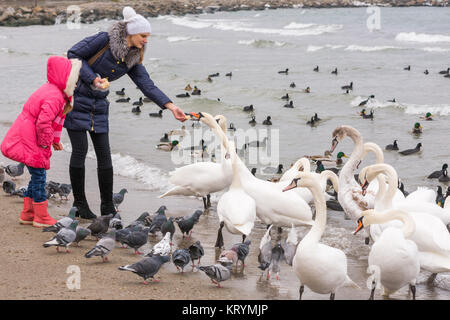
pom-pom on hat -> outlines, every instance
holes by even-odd
[[[126,29],[127,27],[127,33],[131,35],[143,33],[151,33],[151,26],[148,20],[141,15],[137,14],[136,13],[134,9],[128,6],[123,9],[124,22],[127,22]]]

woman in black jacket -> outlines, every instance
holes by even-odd
[[[101,216],[116,212],[112,201],[113,187],[113,171],[108,134],[109,128],[108,117],[109,113],[108,88],[103,88],[107,83],[115,80],[127,74],[144,94],[158,105],[162,109],[170,109],[177,120],[182,122],[186,119],[184,112],[178,107],[160,90],[154,84],[142,63],[146,44],[151,32],[151,26],[147,19],[137,13],[130,7],[123,8],[124,20],[116,22],[108,32],[100,32],[84,39],[68,50],[67,57],[81,59],[83,64],[80,73],[80,77],[74,95],[73,111],[66,117],[64,125],[68,132],[72,147],[72,152],[69,169],[74,198],[74,204],[78,209],[79,216],[83,218],[92,219],[96,217],[90,209],[85,196],[85,160],[88,148],[87,131],[93,143],[97,159],[97,169],[101,201]]]

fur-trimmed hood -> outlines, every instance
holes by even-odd
[[[112,53],[114,57],[120,60],[124,59],[125,63],[126,63],[128,68],[131,68],[135,65],[139,63],[140,59],[140,49],[135,47],[128,47],[128,44],[126,40],[127,35],[126,26],[127,22],[119,21],[114,23],[108,31],[108,33],[110,40],[110,48]],[[143,48],[145,52],[145,45]]]

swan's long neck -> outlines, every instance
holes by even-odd
[[[378,169],[379,171],[378,175],[379,177],[381,172],[382,173],[386,174],[388,182],[388,187],[387,192],[383,198],[383,202],[384,209],[392,208],[392,202],[396,192],[397,186],[398,176],[395,170],[390,166],[386,164],[381,164],[379,165],[374,165],[377,166],[382,166]],[[378,180],[379,184],[379,188],[385,184],[382,178]]]
[[[352,139],[354,143],[354,148],[349,159],[341,170],[339,177],[341,182],[345,180],[348,184],[353,178],[353,173],[356,169],[362,156],[363,152],[363,140],[361,136],[357,130],[353,128],[349,127],[345,127],[344,129],[348,137]]]
[[[303,157],[296,161],[296,163],[294,165],[295,169],[296,168],[298,172],[301,165],[302,168],[303,166],[303,172],[310,172],[310,161],[306,158]]]
[[[376,143],[370,142],[365,142],[363,146],[364,152],[361,160],[366,156],[368,152],[372,152],[375,153],[376,158],[376,162],[377,164],[384,163],[384,155],[382,150]]]
[[[386,186],[383,178],[381,174],[378,174],[377,176],[378,186],[378,190],[375,199],[375,205],[377,206],[376,208],[378,211],[378,209],[382,210],[387,209],[383,200],[386,194]]]
[[[332,171],[330,170],[325,170],[320,173],[320,177],[321,185],[325,185],[326,186],[328,180],[330,180],[332,182],[334,190],[338,193],[339,191],[339,183],[337,175]]]
[[[326,208],[326,204],[324,196],[322,191],[317,181],[313,178],[302,178],[302,180],[305,179],[305,186],[310,190],[313,195],[316,211],[316,215],[314,224],[306,236],[302,239],[302,243],[309,242],[317,243],[321,238],[326,226],[327,217]]]
[[[237,155],[235,151],[234,143],[233,142],[229,142],[229,151],[227,151],[231,154],[232,160],[233,179],[230,188],[242,188],[242,184],[240,178],[239,170],[237,162]]]
[[[386,211],[378,212],[370,216],[369,221],[370,219],[370,224],[381,224],[386,223],[392,220],[400,220],[403,224],[402,230],[405,238],[410,237],[415,231],[416,226],[413,219],[409,215],[409,214],[403,211],[399,210],[395,210],[391,209]]]

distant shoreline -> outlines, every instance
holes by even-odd
[[[21,1],[5,0],[0,7],[0,26],[8,26],[13,27],[33,25],[53,25],[57,23],[65,23],[69,20],[73,22],[90,23],[105,19],[121,20],[123,6],[130,5],[139,13],[147,17],[156,17],[162,15],[179,15],[209,13],[224,11],[265,10],[284,8],[338,8],[361,7],[372,5],[387,7],[401,7],[424,6],[447,7],[449,0],[373,0],[367,1],[345,0],[257,0],[157,0],[150,1],[134,0],[89,1],[83,0],[68,1],[36,0],[37,7],[34,0],[25,0]],[[77,6],[74,10],[80,10],[67,12],[70,5]]]

